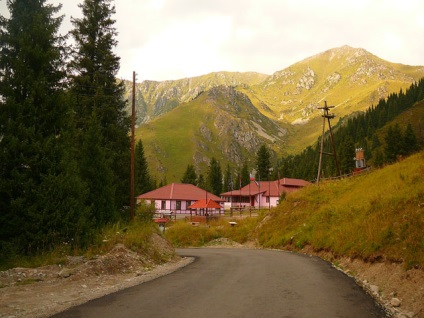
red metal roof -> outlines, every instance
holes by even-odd
[[[302,179],[284,178],[282,179],[280,179],[280,184],[286,186],[303,187],[311,183]]]
[[[219,202],[223,201],[221,198],[209,192],[191,184],[176,183],[172,183],[165,186],[138,196],[137,199],[163,200],[175,200],[192,201],[196,201],[207,198]]]
[[[188,208],[193,209],[212,208],[222,208],[222,206],[215,201],[211,199],[205,200],[207,199],[201,199],[188,207]]]
[[[253,196],[261,193],[265,196],[278,197],[284,192],[288,193],[295,191],[300,188],[310,184],[310,182],[300,179],[283,178],[283,179],[272,181],[261,181],[259,182],[251,181],[250,184],[245,186],[240,189],[227,192],[220,194],[224,197],[235,196]]]

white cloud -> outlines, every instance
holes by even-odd
[[[229,39],[228,35],[231,28],[231,18],[223,16],[210,16],[202,19],[187,21],[181,21],[169,25],[151,37],[147,43],[133,50],[129,61],[139,74],[141,78],[148,78],[157,74],[164,76],[162,79],[175,79],[199,75],[214,71],[218,67],[224,67],[228,66],[228,62],[225,56],[220,53],[221,49]],[[165,74],[173,74],[173,77],[168,76]]]
[[[199,75],[214,71],[255,71],[270,74],[300,60],[328,49],[346,44],[355,47],[361,47],[380,57],[389,61],[412,65],[424,65],[424,48],[419,39],[424,37],[424,24],[422,16],[424,5],[423,0],[409,0],[401,2],[393,0],[362,0],[350,1],[328,0],[140,0],[115,0],[118,37],[119,42],[116,52],[121,58],[121,77],[130,78],[134,69],[139,75],[139,79],[164,80]],[[72,28],[69,22],[70,16],[79,17],[81,13],[77,6],[78,1],[49,0],[53,3],[65,2],[62,12],[66,14],[63,30]],[[0,10],[3,14],[6,10],[5,1],[0,1]]]

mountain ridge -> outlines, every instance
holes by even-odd
[[[187,163],[194,163],[198,172],[204,172],[212,155],[224,164],[228,163],[236,168],[246,161],[252,166],[256,147],[262,143],[269,145],[274,156],[297,153],[316,141],[322,129],[321,112],[318,108],[326,101],[335,106],[334,111],[337,115],[335,122],[340,118],[365,110],[390,94],[406,88],[413,82],[424,76],[424,67],[391,63],[381,59],[365,50],[344,46],[316,54],[270,75],[251,72],[216,72],[197,77],[163,82],[145,81],[136,85],[136,109],[138,129],[137,138],[142,138],[148,157],[148,161],[152,166],[152,174],[166,176],[168,180],[179,180]],[[245,140],[251,140],[252,148],[241,136],[246,136]],[[184,157],[177,153],[182,151],[185,153]],[[253,118],[245,118],[248,113]],[[208,120],[203,120],[203,116],[207,116]]]

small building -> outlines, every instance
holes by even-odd
[[[247,207],[248,208],[269,208],[277,206],[282,193],[291,193],[311,183],[301,179],[283,178],[275,181],[252,181],[247,185],[238,190],[234,190],[227,192],[221,194],[221,198],[225,201],[225,206],[227,207],[239,209]]]
[[[211,199],[219,204],[224,201],[219,197],[209,192],[191,184],[176,183],[172,183],[152,191],[137,196],[137,203],[144,199],[148,203],[154,203],[158,214],[189,214],[196,213],[196,209],[190,209],[189,207],[197,201],[204,199],[206,200]],[[220,208],[210,209],[209,213],[214,214],[223,212],[223,206]]]

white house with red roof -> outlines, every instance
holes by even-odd
[[[137,196],[137,203],[144,199],[148,203],[154,202],[157,212],[163,214],[167,214],[171,213],[176,214],[182,214],[196,212],[196,209],[187,208],[196,202],[203,199],[207,201],[210,199],[218,203],[222,203],[224,200],[217,196],[209,192],[191,184],[176,183],[172,183],[155,190]],[[221,209],[208,209],[208,213],[219,213],[223,211],[223,204]]]
[[[275,181],[252,181],[247,185],[238,190],[234,190],[227,192],[221,194],[221,198],[225,201],[225,205],[234,208],[252,207],[260,209],[263,208],[269,208],[277,206],[282,193],[290,193],[298,190],[301,188],[310,184],[310,182],[301,179],[283,178]]]

